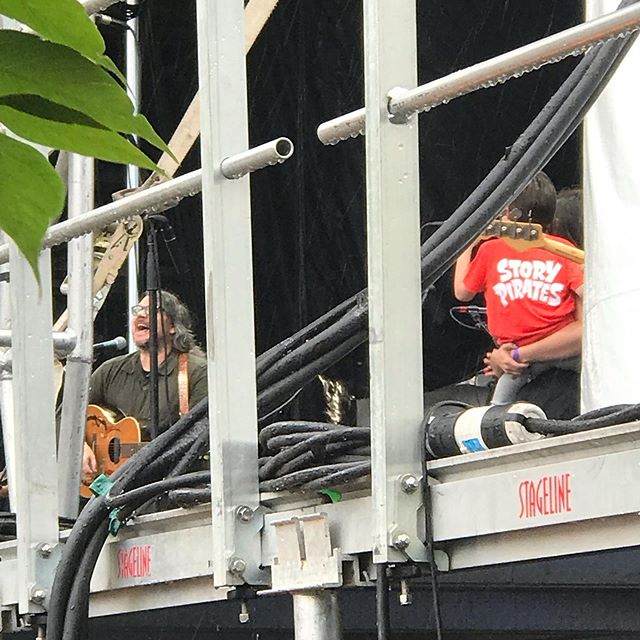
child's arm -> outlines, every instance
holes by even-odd
[[[465,250],[456,261],[454,276],[454,294],[457,299],[464,302],[472,299],[476,294],[468,289],[464,285],[464,280],[467,274],[471,260],[472,252],[474,245],[472,245]]]

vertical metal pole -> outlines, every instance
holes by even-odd
[[[11,505],[17,516],[17,569],[18,607],[20,613],[42,612],[42,597],[48,597],[43,583],[52,576],[40,576],[37,549],[40,544],[54,545],[58,543],[56,456],[53,373],[53,358],[50,251],[41,252],[39,259],[40,284],[39,286],[30,267],[13,242],[9,242],[11,283],[10,292],[12,343],[11,351],[13,388],[12,402],[13,406],[13,436],[14,476],[11,487]],[[0,28],[19,28],[20,24],[0,16]],[[32,145],[45,154],[47,150],[38,145]]]
[[[294,627],[296,640],[339,640],[343,637],[338,599],[336,590],[323,590],[320,591],[296,592],[292,593],[294,609]]]
[[[0,352],[0,403],[3,444],[8,483],[11,487],[15,482],[15,432],[13,402],[13,378],[11,360],[11,348],[2,348]],[[11,312],[10,283],[6,281],[0,281],[0,329],[11,329]],[[0,268],[0,273],[9,274],[9,264],[2,264]],[[9,498],[10,509],[14,512],[14,499],[10,491]],[[4,243],[9,239],[0,231],[0,242]]]
[[[235,583],[243,579],[250,583],[260,583],[260,538],[251,523],[236,519],[236,508],[243,506],[256,510],[259,502],[257,468],[257,431],[252,257],[249,177],[228,181],[220,172],[222,159],[248,149],[248,135],[243,0],[227,0],[223,2],[197,1],[200,76],[203,185],[203,212],[209,397],[210,401],[214,585],[219,586]]]
[[[137,113],[140,109],[141,93],[141,69],[138,45],[138,18],[127,21],[130,28],[125,31],[125,62],[128,94]],[[128,293],[128,307],[127,311],[129,316],[128,331],[128,346],[129,353],[137,350],[132,337],[130,308],[136,304],[139,298],[138,285],[139,245],[136,241],[127,259]],[[137,188],[141,183],[139,166],[127,165],[126,188]],[[138,0],[128,0],[128,5],[135,6],[139,4]]]
[[[50,251],[45,251],[40,255],[39,264],[41,282],[39,286],[27,262],[18,251],[14,244],[10,243],[11,298],[12,304],[12,363],[13,367],[16,457],[15,463],[16,485],[11,487],[17,518],[17,567],[19,611],[25,613],[40,610],[39,602],[46,596],[38,574],[37,547],[41,544],[55,545],[58,540],[57,512],[58,508],[56,471],[54,405]]]
[[[378,564],[376,574],[376,622],[377,640],[389,640],[390,634],[390,619],[389,596],[389,582],[387,572],[387,565],[383,564]]]
[[[69,329],[76,334],[77,342],[72,352],[67,356],[58,452],[58,494],[60,515],[73,518],[78,514],[80,479],[90,375],[92,368],[93,319],[92,297],[93,263],[93,233],[77,238],[68,243],[68,289]],[[92,158],[71,154],[69,159],[68,218],[76,217],[94,208],[94,162]]]
[[[366,159],[369,320],[370,383],[372,442],[372,489],[374,509],[374,561],[382,563],[406,557],[389,548],[389,544],[413,557],[423,557],[424,551],[417,537],[417,520],[413,501],[401,491],[400,477],[405,473],[420,477],[419,427],[423,411],[420,272],[418,128],[415,116],[407,124],[392,124],[388,117],[387,104],[389,91],[398,86],[412,87],[417,84],[415,0],[367,0],[363,3],[364,15],[366,125]]]

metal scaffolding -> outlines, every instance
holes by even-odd
[[[17,541],[0,542],[0,605],[21,615],[45,613],[61,545],[69,535],[59,533],[57,515],[72,515],[83,434],[77,426],[86,409],[92,333],[90,234],[116,221],[166,210],[202,191],[203,212],[210,435],[211,504],[141,516],[106,542],[91,582],[90,615],[96,616],[225,599],[237,588],[249,586],[263,593],[293,593],[296,635],[332,640],[341,636],[336,588],[366,584],[389,563],[427,563],[420,440],[423,406],[419,198],[420,184],[417,113],[474,90],[505,80],[640,27],[640,4],[409,91],[417,83],[415,2],[364,1],[366,108],[321,125],[317,135],[329,144],[366,131],[367,231],[372,464],[371,487],[361,484],[345,490],[342,502],[327,504],[317,495],[259,492],[251,214],[249,173],[290,158],[294,150],[291,141],[283,137],[249,150],[243,0],[197,0],[202,147],[202,169],[134,192],[115,202],[92,209],[90,167],[78,158],[71,160],[71,219],[52,226],[46,234],[40,267],[43,280],[39,289],[30,268],[11,243],[0,246],[0,265],[10,263],[11,285],[0,283],[0,346],[11,346],[10,358],[4,353],[2,387],[3,423],[12,469],[12,506],[18,514]],[[638,422],[430,463],[432,511],[438,566],[444,570],[638,544]],[[69,330],[52,333],[49,247],[70,243]],[[61,436],[65,445],[56,463],[53,373],[54,351],[68,354]],[[105,10],[113,1],[83,1],[88,12]],[[7,370],[14,393],[7,396]],[[4,418],[13,405],[13,420]],[[599,494],[603,482],[611,491]]]

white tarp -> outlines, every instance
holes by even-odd
[[[640,247],[640,70],[640,42],[636,42],[585,119],[584,161],[585,289],[582,384],[582,405],[585,410],[621,403],[640,403]],[[617,0],[586,0],[587,20],[617,9]]]

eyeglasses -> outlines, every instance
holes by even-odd
[[[137,304],[133,306],[132,306],[130,310],[132,316],[137,316],[141,314],[143,314],[147,316],[149,315],[149,306],[147,305],[143,305]]]
[[[149,315],[149,305],[144,305],[136,304],[130,308],[131,316],[137,316],[143,314],[148,317]],[[158,313],[161,309],[158,306]],[[162,310],[164,313],[167,311]]]

